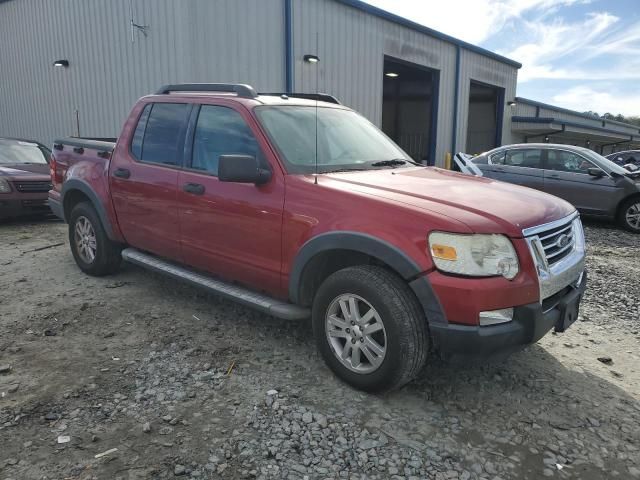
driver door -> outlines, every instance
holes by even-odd
[[[284,178],[263,137],[259,135],[252,118],[233,104],[207,105],[194,107],[186,138],[185,167],[178,175],[178,211],[182,251],[186,263],[198,269],[206,271],[229,281],[237,282],[258,290],[277,295],[280,288],[282,222],[284,198]],[[222,182],[218,179],[218,163],[220,155],[243,154],[257,157],[272,171],[272,177],[268,182],[258,186],[253,184]]]
[[[618,200],[616,195],[618,187],[614,179],[603,171],[603,176],[599,177],[593,176],[588,173],[589,168],[600,168],[586,158],[576,153],[566,150],[548,149],[544,173],[544,191],[548,193],[559,197],[571,203],[580,211],[586,214],[597,215],[606,215],[610,212],[612,207],[611,203]]]

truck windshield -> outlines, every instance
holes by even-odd
[[[47,162],[44,154],[38,145],[28,142],[8,140],[10,141],[0,140],[0,165],[35,164],[46,164]]]
[[[312,173],[316,171],[316,151],[317,153],[317,171],[321,173],[350,170],[364,170],[386,168],[401,168],[415,164],[406,153],[370,122],[355,112],[343,109],[309,106],[256,106],[256,113],[261,123],[283,159],[289,173]]]

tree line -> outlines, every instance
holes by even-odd
[[[613,120],[640,126],[640,116],[631,116],[625,117],[624,115],[620,114],[615,115],[610,113],[606,113],[600,116],[597,112],[591,111],[587,111],[586,114],[599,118],[609,120]]]

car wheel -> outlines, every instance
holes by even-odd
[[[425,364],[429,349],[429,338],[424,313],[413,293],[405,282],[395,274],[379,266],[358,266],[343,269],[329,276],[321,285],[314,299],[312,313],[314,335],[319,349],[326,362],[336,375],[354,387],[371,392],[380,392],[398,388],[413,379]]]
[[[117,271],[121,263],[121,247],[109,239],[97,214],[92,205],[85,201],[76,205],[72,210],[69,220],[69,240],[72,253],[75,260],[80,269],[86,273],[95,276],[103,276]]]
[[[640,198],[636,197],[625,202],[621,207],[619,213],[619,222],[623,228],[635,233],[640,233]]]

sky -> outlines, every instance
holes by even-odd
[[[640,0],[368,0],[371,4],[452,36],[508,57],[524,65],[518,73],[517,95],[574,110],[640,116]]]

